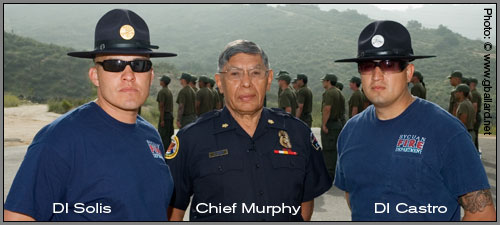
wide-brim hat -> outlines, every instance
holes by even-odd
[[[429,58],[436,56],[426,55],[416,56],[413,52],[410,35],[407,29],[399,23],[394,21],[376,21],[371,23],[362,30],[358,40],[358,51],[357,58],[351,58],[336,60],[334,62],[356,62],[374,60],[383,60],[387,59],[402,60],[406,60],[411,61],[415,59]]]
[[[95,32],[94,49],[93,51],[80,51],[67,53],[70,56],[81,58],[93,58],[99,54],[128,54],[149,55],[149,57],[171,57],[178,55],[174,53],[162,52],[153,52],[152,49],[157,49],[160,47],[150,44],[150,35],[148,27],[144,20],[138,15],[132,11],[124,9],[113,9],[101,17],[96,26]]]

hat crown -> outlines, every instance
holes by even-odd
[[[362,30],[358,40],[358,57],[381,56],[389,55],[394,56],[413,56],[413,50],[411,44],[411,38],[407,29],[399,23],[392,21],[374,21]]]
[[[134,12],[126,9],[113,9],[101,17],[96,26],[95,33],[95,39],[94,46],[96,50],[102,50],[108,48],[143,48],[141,49],[158,48],[155,46],[150,46],[150,38],[149,29],[145,21],[138,15]]]

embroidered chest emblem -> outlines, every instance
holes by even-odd
[[[160,145],[152,141],[148,140],[146,140],[147,143],[149,147],[149,149],[151,152],[154,158],[160,158],[161,160],[162,156],[162,153],[160,149]]]
[[[415,135],[400,135],[398,140],[396,144],[395,152],[406,152],[418,154],[422,154],[423,149],[425,144],[426,138]]]

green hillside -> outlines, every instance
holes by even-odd
[[[356,56],[357,38],[362,28],[373,20],[352,10],[343,12],[334,10],[322,11],[315,6],[288,5],[275,8],[264,5],[239,5],[235,4],[213,5],[158,5],[152,4],[106,5],[33,5],[11,4],[5,5],[4,30],[20,35],[30,37],[42,42],[55,44],[80,50],[92,49],[95,24],[104,13],[113,8],[127,8],[135,11],[145,19],[149,26],[152,37],[152,43],[160,46],[159,51],[168,51],[178,53],[178,57],[157,60],[168,63],[171,72],[187,71],[198,75],[203,74],[213,75],[216,71],[218,54],[227,43],[236,39],[249,39],[261,45],[270,57],[271,67],[276,71],[284,68],[293,74],[306,73],[310,78],[310,86],[313,90],[316,102],[321,100],[322,87],[319,78],[329,71],[337,74],[343,83],[347,84],[350,77],[357,74],[355,64],[333,63],[337,59]],[[414,50],[417,55],[437,55],[436,58],[415,61],[416,68],[424,74],[428,99],[446,108],[448,103],[451,87],[446,77],[454,70],[461,70],[467,77],[474,76],[481,80],[483,72],[483,45],[481,41],[467,39],[443,26],[436,29],[423,28],[419,22],[411,21],[406,24],[412,36]],[[86,80],[86,62],[47,50],[49,54],[60,55],[64,63],[59,63],[61,73],[44,73],[44,79],[51,80],[64,77],[60,74],[76,74]],[[16,87],[17,83],[39,78],[30,74],[34,71],[16,67],[7,67],[7,61],[4,66],[5,74],[5,87]],[[277,83],[273,83],[271,92],[268,96],[268,105],[276,106]],[[65,93],[53,88],[40,88],[45,92],[54,92],[58,95]],[[73,85],[77,87],[83,85],[83,80],[73,80]],[[58,83],[64,87],[71,85],[68,80]],[[23,48],[13,45],[11,49],[21,52]],[[347,100],[351,94],[347,87],[344,91]],[[492,52],[492,60],[496,63],[496,50]],[[496,64],[492,63],[492,74],[496,74]],[[85,93],[85,91],[67,90],[68,94],[75,92]],[[9,41],[6,34],[5,43],[7,52]],[[33,88],[32,94],[38,94],[38,89]],[[25,49],[27,54],[34,50]],[[42,60],[43,56],[39,56],[36,60]],[[57,13],[57,17],[49,16]],[[35,71],[42,73],[42,69]],[[496,116],[496,105],[494,111]]]

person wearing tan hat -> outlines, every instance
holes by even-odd
[[[149,30],[144,20],[134,12],[124,9],[115,9],[108,12],[98,21],[95,31],[95,49],[91,51],[67,53],[74,57],[93,59],[94,65],[88,70],[88,77],[97,89],[97,99],[74,109],[40,130],[29,147],[26,155],[13,183],[4,206],[4,220],[75,221],[90,220],[125,221],[167,221],[167,207],[173,193],[173,181],[164,157],[164,150],[161,138],[153,126],[137,114],[139,108],[148,97],[154,74],[150,58],[176,56],[172,53],[153,52],[159,47],[150,44]]]
[[[358,40],[358,57],[340,60],[335,62],[356,62],[366,96],[373,104],[347,122],[338,139],[338,159],[334,185],[346,192],[347,205],[351,208],[352,220],[388,221],[459,221],[462,207],[464,212],[463,220],[496,220],[496,214],[486,173],[468,131],[459,120],[434,103],[412,96],[407,86],[413,76],[416,67],[410,62],[416,59],[433,57],[414,55],[408,30],[402,25],[393,21],[376,21],[371,23],[362,30]]]

